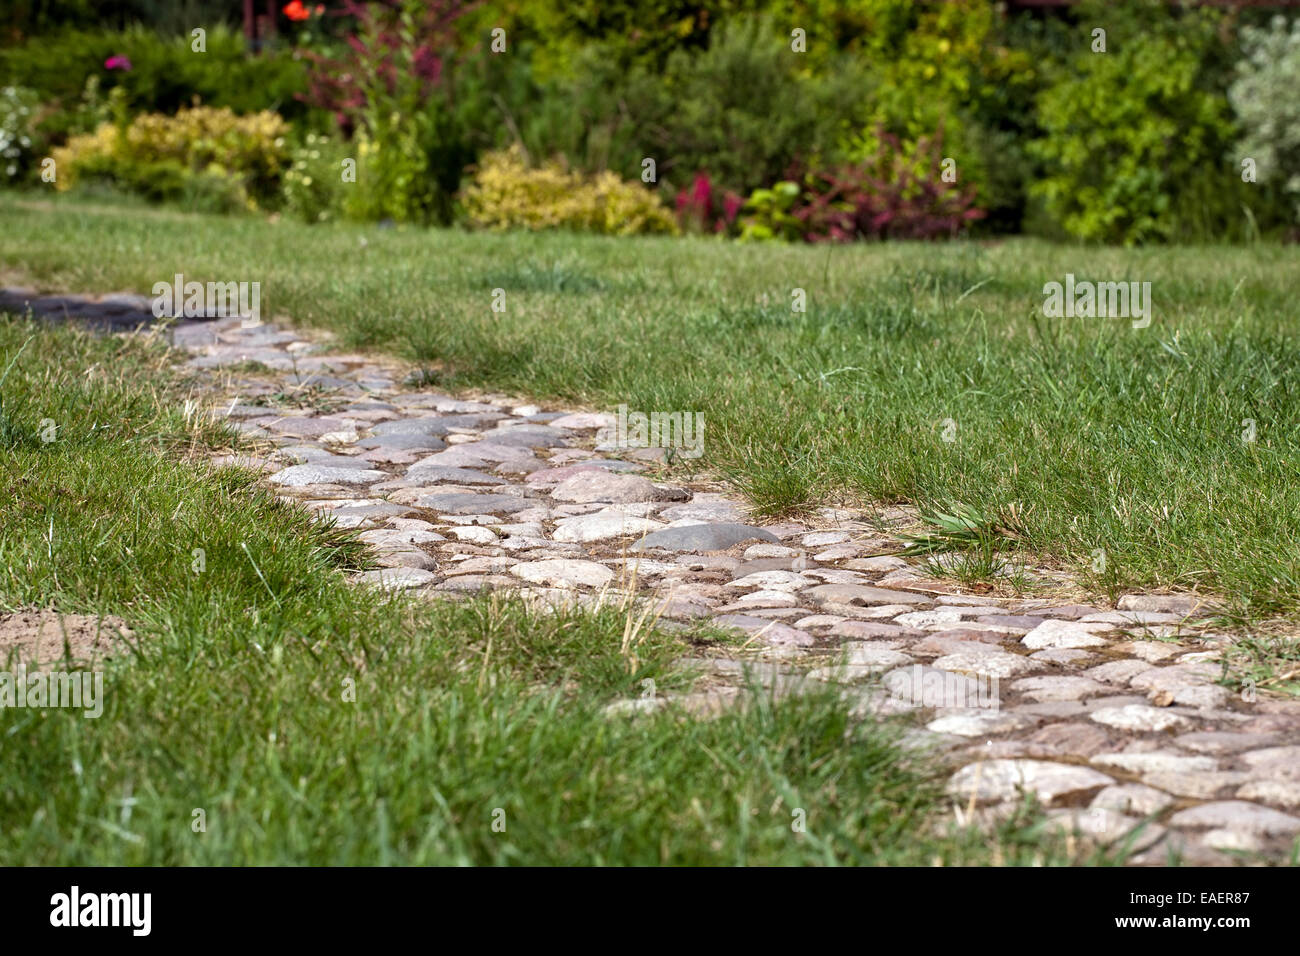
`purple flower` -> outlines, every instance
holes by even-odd
[[[129,71],[133,68],[131,62],[127,56],[118,54],[111,56],[105,61],[104,65],[106,69],[111,70],[120,69],[125,71]]]

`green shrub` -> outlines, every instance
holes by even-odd
[[[256,56],[246,55],[243,35],[221,26],[207,28],[205,53],[193,52],[189,36],[165,37],[141,26],[115,32],[77,30],[31,38],[19,46],[0,50],[0,75],[8,78],[6,82],[35,89],[43,101],[54,101],[67,110],[81,98],[89,78],[98,77],[105,93],[116,87],[123,89],[127,108],[134,112],[172,113],[197,99],[207,105],[227,107],[242,115],[273,108],[290,120],[304,116],[308,108],[294,96],[306,90],[306,66],[288,51],[268,51]],[[131,62],[130,70],[106,70],[104,61],[115,55],[125,55]]]
[[[481,160],[472,182],[463,190],[462,203],[470,226],[493,229],[522,228],[533,230],[562,229],[617,235],[648,233],[674,233],[677,227],[670,211],[663,206],[656,194],[607,171],[590,178],[568,171],[556,161],[535,169],[529,168],[519,147],[486,155]]]
[[[343,181],[343,160],[353,157],[352,150],[321,135],[308,132],[301,143],[291,148],[287,167],[282,178],[283,212],[306,223],[335,221],[344,211],[346,190],[354,186]]]
[[[1033,154],[1044,163],[1044,175],[1032,188],[1068,233],[1079,238],[1128,243],[1190,237],[1197,200],[1210,200],[1216,208],[1200,208],[1199,230],[1221,234],[1240,213],[1241,191],[1225,156],[1234,136],[1232,119],[1211,65],[1222,54],[1216,30],[1221,15],[1205,9],[1176,11],[1153,3],[1130,8],[1105,8],[1093,21],[1107,24],[1107,52],[1092,52],[1090,29],[1079,28],[1077,51],[1039,97],[1039,121],[1046,135],[1032,143]]]
[[[1246,26],[1242,31],[1243,58],[1237,65],[1237,76],[1228,93],[1242,131],[1238,147],[1238,162],[1246,158],[1254,159],[1260,183],[1279,185],[1295,203],[1295,220],[1300,220],[1300,18],[1293,22],[1288,30],[1285,18],[1274,17],[1270,30]]]
[[[34,158],[40,151],[39,136],[36,128],[39,115],[39,101],[35,91],[20,87],[8,86],[0,89],[0,183],[16,182],[27,174]]]
[[[52,150],[58,176],[55,187],[64,192],[85,181],[107,181],[152,199],[221,198],[215,206],[241,205],[252,210],[278,202],[279,179],[287,160],[285,136],[289,128],[279,116],[268,111],[240,118],[227,109],[199,107],[172,115],[142,114],[125,126],[105,122],[92,133],[71,138],[66,145]]]
[[[833,159],[844,128],[865,117],[863,106],[870,98],[870,82],[857,61],[846,58],[825,75],[806,74],[806,61],[791,51],[789,35],[765,19],[731,20],[713,31],[708,51],[674,51],[660,75],[641,68],[633,77],[640,99],[624,98],[645,156],[657,158],[660,177],[684,183],[698,172],[706,172],[717,185],[747,194],[756,188],[782,179],[793,160]]]
[[[744,240],[799,239],[802,233],[802,223],[791,213],[801,197],[802,190],[798,183],[791,181],[780,181],[770,188],[761,188],[754,191],[745,202],[743,209],[746,214],[742,219],[740,238]]]

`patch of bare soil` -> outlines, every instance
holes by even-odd
[[[21,663],[30,669],[66,661],[86,662],[98,659],[123,656],[130,650],[129,641],[134,635],[120,618],[60,613],[49,610],[24,610],[0,615],[0,666],[15,667]]]

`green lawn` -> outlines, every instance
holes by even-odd
[[[827,246],[747,245],[709,240],[477,234],[364,227],[313,228],[248,218],[203,218],[130,206],[0,199],[0,267],[12,278],[62,290],[138,290],[181,271],[188,279],[261,281],[263,310],[337,332],[348,345],[389,350],[425,363],[439,387],[484,386],[603,408],[703,412],[707,425],[704,467],[722,473],[767,514],[793,513],[823,501],[910,501],[927,510],[970,509],[983,528],[974,545],[1019,550],[1075,571],[1095,587],[1168,586],[1222,593],[1250,620],[1294,612],[1300,599],[1300,364],[1294,309],[1300,286],[1300,252],[1292,247],[1106,249],[1032,242]],[[1071,273],[1080,279],[1151,281],[1154,318],[1137,330],[1126,319],[1044,318],[1042,286]],[[791,311],[794,288],[807,291],[807,312]],[[506,312],[491,311],[493,289],[504,289]],[[1104,575],[1091,571],[1097,549],[1106,552]],[[1252,420],[1256,441],[1242,440]]]
[[[182,414],[185,384],[161,347],[0,317],[0,492],[0,612],[30,606],[121,615],[136,630],[136,652],[108,666],[102,717],[64,709],[0,709],[0,865],[47,864],[525,863],[530,864],[732,864],[1109,862],[1081,855],[1047,832],[1032,809],[989,834],[954,830],[937,766],[895,745],[899,727],[852,720],[832,693],[755,704],[710,720],[660,713],[632,719],[601,714],[611,700],[637,695],[647,677],[668,690],[685,682],[668,664],[683,653],[700,653],[689,635],[646,632],[624,654],[624,609],[534,615],[517,603],[488,598],[460,605],[391,598],[344,584],[340,571],[361,557],[351,538],[256,489],[251,472],[211,471],[190,453],[232,436]],[[57,422],[56,441],[42,441],[46,419]],[[195,571],[195,548],[205,549],[206,567]],[[802,810],[807,832],[793,830]]]

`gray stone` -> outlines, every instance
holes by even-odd
[[[407,470],[407,477],[413,481],[430,484],[445,482],[463,485],[501,485],[500,479],[471,469],[439,466],[414,466]]]
[[[451,426],[445,418],[430,417],[426,418],[407,418],[379,423],[373,426],[371,430],[374,436],[418,435],[423,436],[442,436],[447,434]]]
[[[400,590],[418,587],[434,583],[437,579],[436,575],[425,569],[413,567],[396,567],[362,572],[353,577],[356,581],[386,590]]]
[[[956,735],[964,737],[981,737],[992,736],[1032,727],[1035,722],[1032,718],[1022,715],[998,711],[979,710],[966,713],[948,714],[926,724],[928,730],[939,733]]]
[[[1097,633],[1113,630],[1113,626],[1101,623],[1085,624],[1080,622],[1046,619],[1023,637],[1022,644],[1029,649],[1062,648],[1083,648],[1102,645],[1106,643]]]
[[[1003,652],[986,653],[961,651],[943,656],[932,662],[935,668],[1003,679],[1016,677],[1042,669],[1044,665],[1031,661],[1024,657]]]
[[[1112,810],[1120,813],[1150,816],[1159,813],[1173,804],[1175,799],[1163,791],[1141,784],[1127,783],[1108,787],[1099,792],[1090,805],[1092,807]]]
[[[365,485],[387,478],[387,474],[381,471],[351,467],[324,466],[313,464],[293,465],[266,478],[267,482],[288,487],[302,487],[319,484]]]
[[[591,561],[564,559],[554,559],[516,564],[510,568],[511,573],[533,584],[558,587],[603,587],[614,579],[614,572],[608,567]]]
[[[1186,828],[1214,827],[1268,836],[1289,836],[1300,832],[1300,818],[1249,802],[1236,800],[1209,803],[1179,811],[1169,819],[1170,826]]]
[[[830,603],[848,606],[894,604],[904,605],[929,603],[929,597],[909,592],[886,589],[862,585],[838,584],[826,584],[811,589],[808,593],[809,597],[823,604]]]
[[[1120,707],[1103,707],[1092,712],[1091,719],[1101,724],[1122,730],[1141,732],[1160,732],[1188,729],[1194,725],[1193,721],[1163,709],[1144,705],[1127,705]]]
[[[442,513],[464,515],[510,513],[521,511],[533,506],[533,502],[523,498],[509,495],[462,493],[429,494],[416,500],[417,506]]]
[[[642,476],[610,473],[601,470],[587,470],[578,473],[562,481],[551,490],[552,498],[558,501],[585,503],[597,502],[608,503],[624,503],[653,501],[660,497],[659,491],[652,482]]]
[[[429,434],[416,432],[385,434],[358,440],[356,446],[368,449],[381,449],[412,451],[436,451],[446,448],[446,444],[442,439]]]
[[[554,540],[562,542],[591,542],[626,537],[640,537],[663,527],[660,522],[615,511],[602,511],[597,513],[562,519],[557,522],[553,536]],[[643,550],[637,543],[631,546],[630,551]]]
[[[749,540],[769,541],[780,544],[780,539],[765,530],[747,525],[728,523],[713,523],[664,528],[655,532],[631,547],[636,551],[654,548],[672,551],[708,552],[724,550]]]
[[[1017,800],[1022,792],[1033,792],[1045,806],[1065,799],[1077,800],[1114,783],[1113,778],[1087,768],[1068,764],[1033,760],[992,760],[966,765],[949,780],[948,792],[964,802],[972,797],[980,804]]]
[[[721,628],[739,630],[757,636],[768,644],[776,646],[811,646],[814,642],[812,636],[789,626],[768,619],[746,615],[730,614],[714,618],[712,623]]]
[[[1021,679],[1011,686],[1013,690],[1032,700],[1043,702],[1062,701],[1073,701],[1088,697],[1094,697],[1107,693],[1108,689],[1104,685],[1084,677],[1074,676],[1045,676]]]
[[[1285,807],[1292,810],[1300,810],[1300,781],[1292,780],[1253,780],[1246,783],[1235,792],[1239,799],[1255,801]]]

